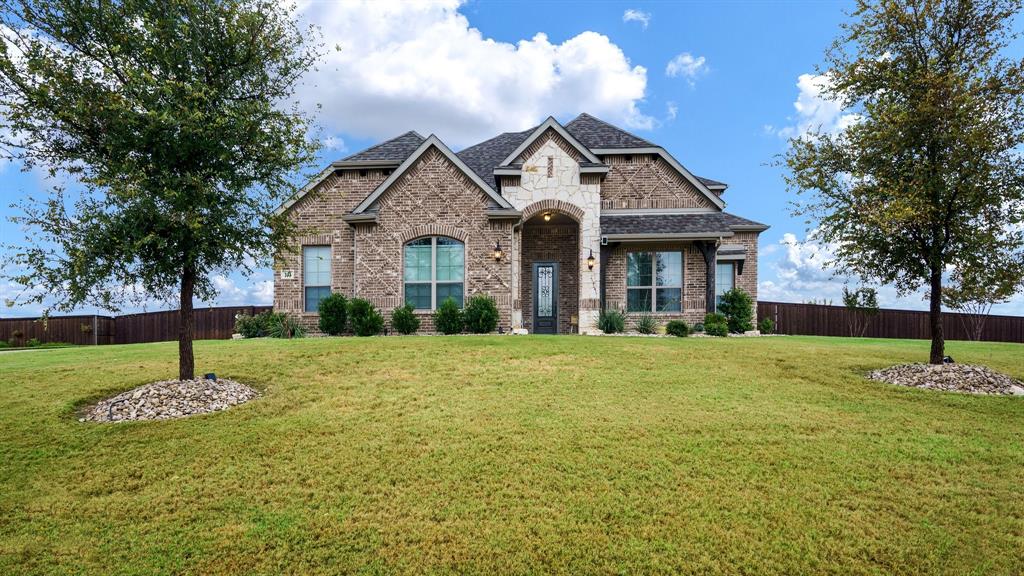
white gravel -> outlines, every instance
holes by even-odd
[[[99,402],[85,410],[78,421],[111,422],[137,420],[162,420],[220,411],[258,397],[258,392],[243,384],[227,379],[210,380],[196,379],[192,380],[167,380],[144,385]]]
[[[996,395],[1024,395],[1024,383],[1011,377],[983,366],[963,364],[944,364],[940,365],[922,364],[903,364],[869,373],[868,378],[897,385],[953,392]]]

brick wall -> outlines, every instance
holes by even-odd
[[[659,156],[653,155],[637,154],[604,156],[603,161],[611,167],[601,186],[601,209],[709,208],[714,207],[713,203],[680,174]]]
[[[558,333],[571,333],[571,317],[579,314],[579,280],[578,251],[579,227],[575,224],[552,224],[535,223],[531,221],[524,225],[522,233],[521,300],[524,326],[532,332],[533,328],[533,262],[552,261],[559,263],[558,291]]]

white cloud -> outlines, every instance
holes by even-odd
[[[348,149],[344,140],[338,136],[328,136],[321,141],[325,149],[340,153],[346,152]]]
[[[413,128],[423,134],[436,133],[452,146],[471,144],[501,132],[528,128],[549,115],[566,116],[585,111],[635,129],[651,129],[655,120],[638,109],[646,91],[647,73],[645,67],[632,65],[622,50],[603,35],[588,30],[555,45],[543,32],[513,44],[486,37],[458,12],[461,3],[457,0],[430,3],[387,1],[375,2],[314,2],[306,0],[298,7],[303,18],[320,26],[326,46],[341,48],[330,52],[318,71],[307,77],[299,95],[312,113],[317,102],[324,105],[318,116],[328,134],[343,133],[360,137],[387,138]]]
[[[684,77],[693,85],[695,79],[708,71],[705,57],[701,56],[696,57],[687,52],[679,54],[669,61],[665,70],[665,74],[669,77]]]
[[[675,102],[669,101],[666,105],[666,117],[669,122],[676,119],[678,115],[678,107]]]
[[[786,139],[802,136],[812,131],[818,130],[830,134],[838,134],[859,120],[860,116],[854,113],[845,112],[840,103],[827,97],[825,93],[830,81],[826,75],[801,74],[798,79],[797,86],[800,92],[793,105],[797,114],[789,119],[793,124],[776,130],[769,125],[764,126],[766,132],[774,131],[781,137]]]
[[[626,9],[623,15],[623,22],[629,22],[633,21],[641,23],[643,29],[647,29],[651,19],[651,13],[633,9]]]

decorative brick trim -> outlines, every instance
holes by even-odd
[[[539,213],[547,211],[556,211],[568,215],[578,222],[582,222],[584,215],[583,209],[573,204],[557,199],[545,199],[526,206],[522,211],[522,221],[528,220]]]
[[[576,161],[580,162],[583,158],[579,151],[552,128],[549,128],[525,149],[516,160],[521,162],[533,157],[542,147],[550,141],[554,141],[557,146]]]
[[[452,238],[464,243],[468,240],[468,235],[466,231],[451,225],[433,223],[429,223],[402,230],[397,235],[400,244],[404,244],[410,241],[421,237],[430,236],[443,236]]]

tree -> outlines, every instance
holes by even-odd
[[[863,337],[871,318],[879,314],[879,307],[877,297],[877,292],[874,288],[862,287],[851,291],[847,286],[843,286],[843,304],[850,313],[848,317],[848,325],[851,337]]]
[[[961,271],[953,272],[953,285],[943,289],[943,303],[948,307],[961,313],[961,319],[969,338],[978,342],[981,338],[984,325],[993,305],[1008,301],[1019,287],[1024,285],[1024,262],[1018,262],[1015,266],[986,270],[970,269],[974,277],[965,277]]]
[[[931,363],[941,363],[945,352],[941,312],[944,271],[951,267],[972,275],[972,271],[997,268],[1024,258],[1023,205],[1024,168],[1016,151],[1024,141],[1024,64],[1001,55],[1013,35],[1010,28],[1021,0],[887,0],[876,3],[859,0],[851,18],[825,57],[825,94],[849,110],[855,121],[837,134],[819,130],[793,140],[785,158],[788,187],[804,196],[794,212],[817,221],[820,239],[836,245],[835,263],[866,279],[894,285],[902,295],[924,288],[930,297]]]
[[[44,202],[26,202],[17,221],[34,231],[27,247],[11,247],[12,280],[41,290],[22,294],[22,301],[42,302],[46,295],[58,300],[51,308],[68,311],[84,303],[115,310],[139,293],[180,302],[179,378],[194,378],[192,297],[209,299],[216,293],[210,274],[235,269],[251,272],[254,262],[265,262],[290,235],[293,227],[273,209],[296,191],[289,176],[312,161],[317,146],[305,137],[312,123],[292,99],[300,77],[316,63],[319,48],[307,42],[310,32],[299,28],[290,10],[271,0],[198,0],[79,2],[68,0],[0,0],[0,109],[5,110],[0,131],[7,156],[30,167],[68,174],[84,188],[73,202],[57,187]]]

